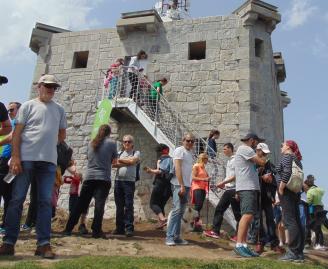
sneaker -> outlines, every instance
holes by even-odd
[[[315,250],[324,251],[328,249],[324,246],[319,244],[318,244],[316,245],[315,245],[313,249]]]
[[[247,246],[248,247],[244,247],[247,253],[253,257],[259,257],[259,254],[253,250],[249,247]]]
[[[257,244],[255,250],[255,252],[259,254],[259,255],[263,253],[264,251],[264,246],[261,244]]]
[[[3,243],[1,247],[0,248],[0,256],[13,256],[15,252],[14,245]]]
[[[28,224],[24,224],[22,225],[21,226],[21,231],[27,231],[25,232],[30,231],[32,230],[32,227],[27,225]]]
[[[230,237],[230,240],[233,242],[237,242],[237,235],[236,235],[232,237]]]
[[[203,233],[205,236],[213,238],[218,239],[220,238],[219,234],[218,234],[212,230],[207,230],[209,231],[204,231]]]
[[[80,235],[87,235],[89,231],[87,230],[89,229],[87,229],[85,224],[80,224],[78,230]]]
[[[237,255],[243,257],[248,257],[246,258],[252,257],[248,252],[244,246],[240,246],[242,247],[235,247],[233,250]]]
[[[168,246],[175,246],[176,244],[174,240],[172,239],[166,239],[165,244]]]
[[[48,245],[38,246],[35,252],[35,256],[39,256],[46,259],[54,259],[56,255],[55,254],[52,250],[50,244],[46,244]]]
[[[299,257],[295,255],[295,254],[290,251],[287,251],[286,254],[279,258],[280,261],[295,261],[299,259]]]
[[[294,260],[294,262],[299,263],[303,263],[304,261],[304,254],[300,254],[296,257],[298,258]]]
[[[134,232],[129,230],[125,232],[126,237],[132,237],[134,234]]]
[[[174,242],[176,245],[188,245],[189,243],[189,242],[183,239],[179,238],[177,239],[175,239]]]

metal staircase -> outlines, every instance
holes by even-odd
[[[196,140],[195,141],[193,153],[195,160],[200,153],[207,151],[214,151],[206,146],[207,142],[193,129],[169,103],[162,94],[158,94],[154,101],[150,92],[156,90],[146,77],[142,73],[125,66],[121,66],[115,70],[112,70],[107,79],[106,73],[101,71],[101,77],[106,76],[102,82],[101,80],[102,85],[99,89],[96,95],[96,105],[105,98],[109,98],[111,100],[113,111],[118,110],[127,110],[133,117],[137,119],[154,139],[159,143],[167,144],[170,148],[171,154],[175,148],[180,145],[184,134],[188,132],[193,134]],[[211,177],[210,186],[211,186],[208,197],[211,204],[215,207],[218,203],[222,195],[223,191],[214,187],[218,179],[223,179],[224,175],[224,168],[222,163],[218,158],[212,159],[210,157],[206,168]],[[226,211],[224,218],[231,226],[235,228],[236,222],[230,209]]]

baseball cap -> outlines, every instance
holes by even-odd
[[[41,76],[38,82],[39,85],[40,83],[47,84],[53,84],[57,86],[55,87],[59,87],[61,86],[56,79],[54,75],[46,74],[42,76]]]
[[[9,83],[8,82],[8,81],[7,77],[3,76],[0,75],[0,85],[3,84]]]
[[[248,141],[249,139],[253,139],[258,141],[259,142],[263,142],[266,140],[261,138],[260,138],[256,135],[258,134],[252,133],[248,133],[245,137],[240,140],[243,141]]]
[[[267,154],[271,152],[270,151],[268,145],[264,143],[259,143],[256,148],[256,149],[260,149],[261,150],[265,153]]]

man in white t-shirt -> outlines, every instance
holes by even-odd
[[[171,217],[168,224],[166,236],[166,245],[170,246],[181,245],[185,245],[189,243],[180,237],[180,232],[181,222],[189,197],[190,188],[192,180],[192,170],[193,162],[192,149],[194,145],[194,139],[193,135],[188,133],[184,135],[182,143],[184,144],[174,150],[173,157],[175,172],[175,176],[172,178],[171,183],[173,198],[173,205],[171,213]]]
[[[26,102],[21,106],[16,119],[16,124],[12,140],[12,154],[10,166],[10,172],[16,175],[13,181],[13,187],[12,198],[9,204],[5,221],[5,235],[3,239],[3,244],[0,248],[0,256],[14,255],[15,250],[14,247],[18,237],[23,205],[32,178],[36,180],[37,184],[38,205],[36,226],[37,240],[37,248],[34,254],[45,258],[53,259],[55,255],[50,247],[51,217],[52,210],[51,205],[51,198],[55,177],[57,161],[57,143],[63,141],[66,136],[67,121],[63,107],[52,100],[56,89],[60,86],[53,75],[42,75],[38,82],[38,97]]]
[[[243,143],[237,150],[234,163],[235,167],[236,181],[236,192],[240,200],[241,216],[242,214],[239,224],[237,235],[237,242],[234,250],[237,255],[244,257],[257,257],[259,255],[247,246],[246,239],[249,226],[258,210],[259,203],[260,187],[256,165],[264,166],[267,161],[265,157],[260,157],[256,155],[255,150],[256,147],[259,142],[265,141],[253,133],[249,133],[241,140]]]

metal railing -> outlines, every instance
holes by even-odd
[[[105,78],[103,82],[102,90],[97,92],[96,103],[105,98],[111,99],[114,107],[125,102],[130,102],[132,101],[136,103],[136,108],[143,110],[150,120],[154,122],[155,128],[159,128],[165,135],[172,144],[176,147],[180,144],[185,133],[191,133],[195,137],[195,141],[193,153],[195,160],[201,152],[206,152],[211,156],[216,156],[216,152],[207,145],[207,141],[198,134],[190,124],[186,122],[178,111],[174,109],[165,97],[155,89],[153,84],[142,73],[125,66],[120,66],[114,74],[110,74],[109,78]],[[225,173],[222,161],[215,157],[209,158],[206,168],[211,177],[210,183],[213,200],[218,201],[222,194],[221,190],[214,187],[216,183],[219,179],[223,179]],[[229,223],[234,223],[231,216]],[[102,76],[107,73],[101,71]]]

